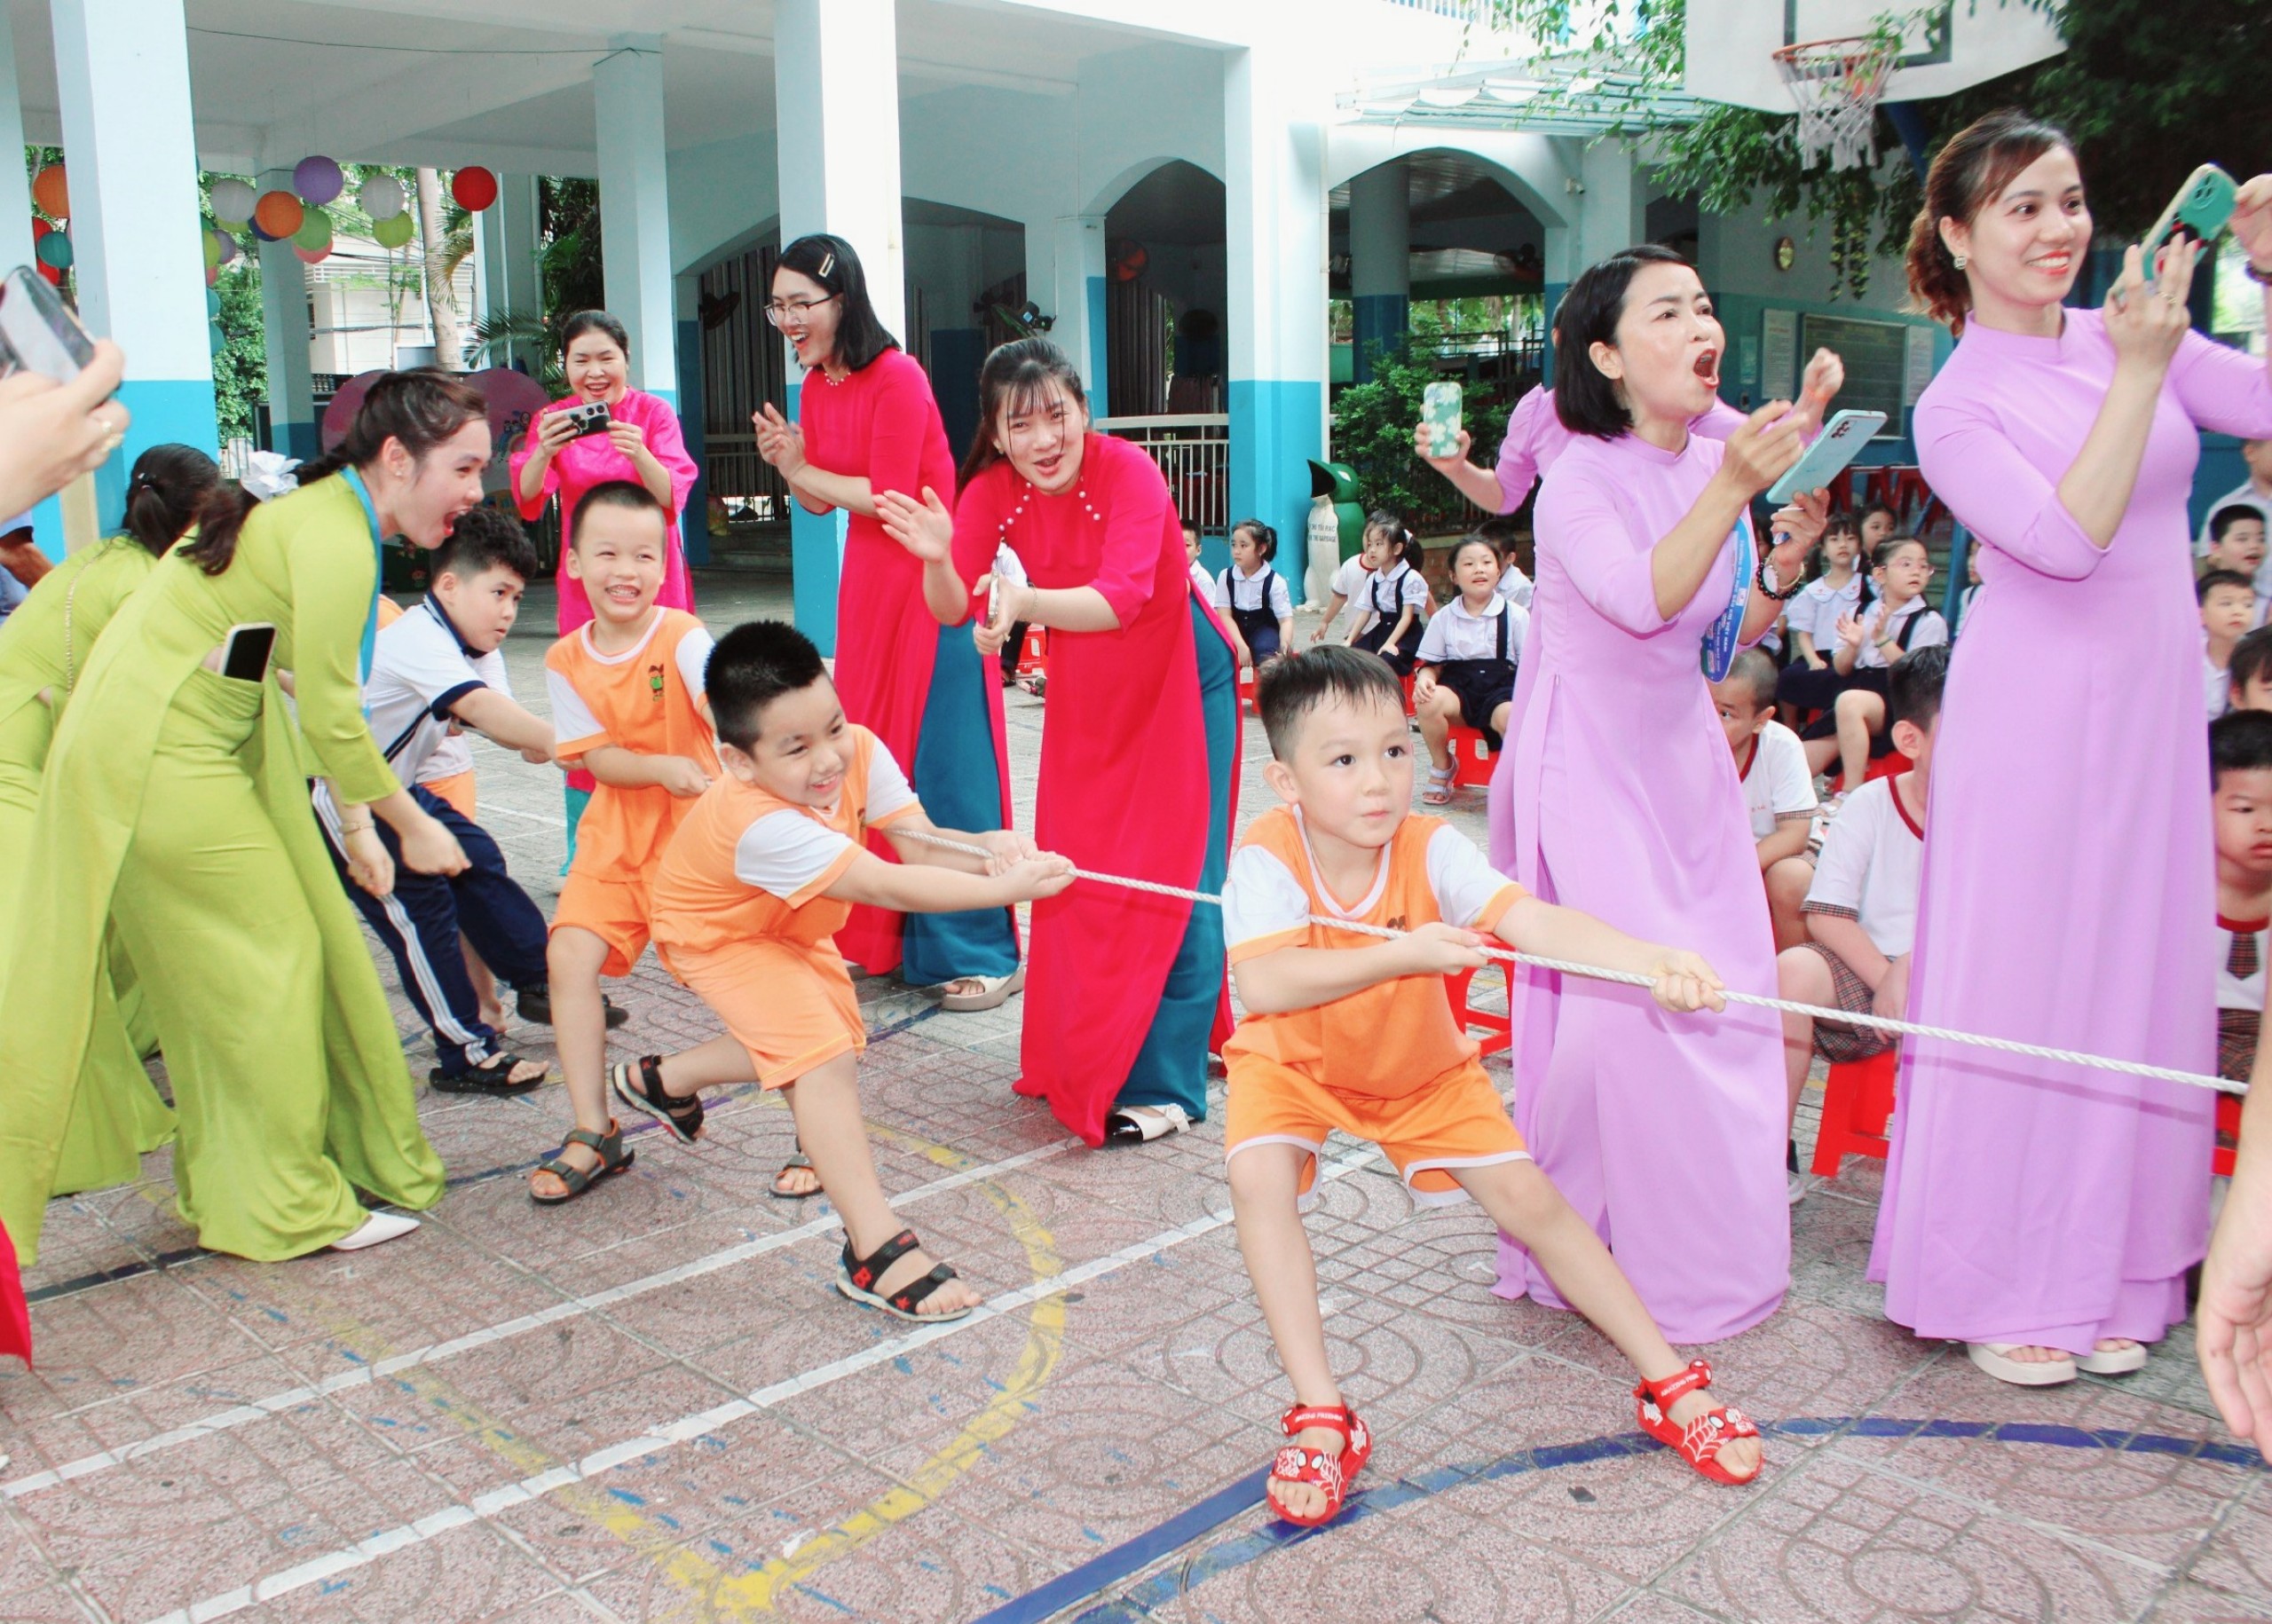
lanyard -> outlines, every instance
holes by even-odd
[[[341,476],[361,504],[372,540],[376,566],[372,600],[359,650],[359,677],[363,683],[368,682],[374,659],[377,621],[377,602],[383,578],[384,540],[374,502],[359,471],[351,465],[341,470]]]

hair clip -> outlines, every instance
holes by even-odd
[[[835,266],[835,257],[832,250],[824,252],[824,258],[816,272],[816,277],[824,278],[832,273]]]

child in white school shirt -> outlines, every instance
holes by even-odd
[[[1458,595],[1430,619],[1416,654],[1413,709],[1432,761],[1421,797],[1424,805],[1440,806],[1448,803],[1456,773],[1449,745],[1449,728],[1457,722],[1482,732],[1494,752],[1503,747],[1516,673],[1529,626],[1529,611],[1496,591],[1501,563],[1495,546],[1481,534],[1471,534],[1456,544],[1450,571]]]
[[[1808,939],[1802,910],[1815,871],[1806,848],[1818,801],[1803,744],[1795,733],[1772,718],[1779,676],[1772,659],[1755,648],[1738,655],[1724,682],[1709,685],[1715,706],[1736,761],[1756,847],[1778,950],[1796,946]]]

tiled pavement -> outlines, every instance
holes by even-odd
[[[31,1286],[42,1365],[0,1383],[0,1620],[623,1619],[1363,1620],[2039,1619],[2272,1620],[2272,1481],[2213,1420],[2181,1332],[2138,1377],[2020,1393],[1885,1323],[1863,1278],[1877,1170],[1859,1163],[1795,1210],[1795,1286],[1766,1326],[1712,1351],[1725,1390],[1773,1425],[1765,1480],[1747,1492],[1712,1488],[1633,1439],[1616,1357],[1582,1322],[1489,1296],[1491,1234],[1471,1208],[1416,1215],[1391,1176],[1349,1145],[1313,1226],[1336,1362],[1381,1439],[1357,1516],[1297,1541],[1250,1497],[1285,1396],[1228,1227],[1217,1126],[1138,1152],[1089,1154],[1013,1094],[1018,1013],[950,1016],[895,984],[869,982],[865,1096],[886,1179],[914,1223],[994,1298],[990,1313],[924,1333],[852,1307],[829,1289],[836,1246],[824,1207],[770,1201],[765,1185],[790,1141],[785,1111],[753,1092],[722,1106],[706,1145],[689,1153],[646,1132],[636,1170],[564,1210],[532,1207],[520,1174],[566,1122],[557,1088],[514,1102],[422,1100],[454,1189],[413,1239],[268,1267],[198,1252],[171,1211],[167,1155],[150,1158],[144,1184],[59,1204]],[[484,816],[540,901],[555,893],[561,850],[556,778],[480,745]],[[683,1045],[715,1029],[650,960],[629,985],[619,1056]],[[786,607],[781,584],[742,575],[701,583],[714,623]],[[508,652],[523,696],[539,700],[549,594],[538,594]],[[1014,695],[1010,723],[1021,806],[1030,806],[1043,706]],[[1480,833],[1480,795],[1467,793],[1456,816]],[[420,1073],[425,1044],[398,1002]],[[1246,814],[1268,793],[1250,774]]]

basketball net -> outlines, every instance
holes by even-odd
[[[1874,114],[1899,54],[1898,43],[1857,37],[1809,42],[1782,48],[1772,52],[1779,73],[1797,106],[1797,136],[1804,162],[1810,166],[1826,152],[1834,168],[1866,167],[1875,160]]]

